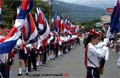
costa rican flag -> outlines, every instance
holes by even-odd
[[[52,26],[57,33],[60,31],[60,16],[55,16],[57,17],[52,18]]]
[[[23,33],[22,31],[23,36],[22,34],[24,41],[25,39],[26,45],[28,43],[32,43],[37,41],[37,37],[38,33],[37,28],[34,21],[31,13],[28,13],[30,14],[26,17],[25,22],[25,24],[22,29]]]
[[[72,24],[70,28],[70,32],[73,33],[75,32],[75,25]]]
[[[56,31],[53,32],[53,33],[56,38],[58,43],[61,44],[62,43],[60,37]]]
[[[63,19],[60,21],[60,33],[64,32],[65,27],[65,23]]]
[[[24,21],[26,16],[32,8],[33,4],[33,0],[23,0],[20,8],[20,11],[16,20],[15,21],[14,27],[10,30],[10,32],[7,36],[0,38],[0,54],[7,53],[8,53],[13,49],[16,44],[16,43],[19,38],[21,34],[21,30],[25,22]]]
[[[69,30],[68,19],[65,19],[65,25],[64,32],[68,32]]]
[[[40,7],[37,7],[36,10],[36,14],[35,14],[37,26],[40,38],[40,41],[42,41],[41,44],[42,46],[46,46],[47,45],[47,41],[49,37],[50,31],[50,29],[46,18],[45,17],[44,13],[41,11]]]
[[[107,32],[106,37],[111,38],[112,38],[117,34],[115,33],[119,33],[120,31],[120,4],[119,0],[118,0],[115,7],[114,7],[113,11],[111,15],[110,25]]]

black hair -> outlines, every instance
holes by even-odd
[[[91,43],[92,38],[94,38],[99,37],[97,35],[93,34],[89,34],[87,38],[86,39],[84,47],[86,47],[87,46],[90,41]]]

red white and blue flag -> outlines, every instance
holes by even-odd
[[[52,26],[57,33],[60,31],[60,16],[55,16],[57,17],[52,18]]]
[[[68,23],[68,19],[65,19],[65,25],[64,32],[68,32],[70,27],[69,27]]]
[[[37,26],[40,38],[41,44],[42,46],[46,46],[47,45],[47,41],[49,37],[50,31],[50,29],[46,18],[45,17],[44,13],[41,11],[40,7],[37,7],[36,10],[36,14],[35,14]]]
[[[28,43],[32,43],[37,41],[37,39],[38,33],[37,28],[35,24],[34,20],[31,13],[29,13],[26,18],[25,20],[25,24],[22,29],[22,36],[26,44]]]
[[[20,11],[16,20],[15,21],[14,27],[10,30],[10,33],[6,36],[2,38],[0,38],[0,54],[7,53],[8,53],[13,49],[16,44],[17,41],[21,35],[21,30],[25,22],[24,21],[26,16],[32,8],[33,4],[33,0],[23,0],[20,8]]]
[[[60,33],[63,33],[64,32],[65,24],[64,20],[62,19],[61,18],[60,27]]]
[[[26,44],[31,43],[33,43],[37,41],[37,37],[38,33],[35,23],[34,19],[33,18],[31,13],[30,13],[26,16],[25,21],[25,23],[22,29],[22,36]],[[18,15],[20,11],[19,6],[17,9],[17,15]]]
[[[119,32],[120,32],[120,20],[119,22],[120,16],[120,1],[118,0],[115,7],[114,8],[112,13],[111,16],[110,26],[109,26],[106,36],[110,38],[110,37],[114,37],[115,34]]]
[[[75,25],[72,24],[70,28],[70,32],[73,33],[75,32]]]

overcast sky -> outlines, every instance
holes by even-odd
[[[77,4],[89,6],[94,7],[104,8],[108,7],[112,7],[116,4],[117,0],[60,0],[58,1],[63,1],[64,2]]]

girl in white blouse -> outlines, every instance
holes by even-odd
[[[99,66],[99,59],[105,57],[105,53],[103,52],[102,54],[99,52],[103,51],[98,49],[94,46],[97,45],[99,43],[100,39],[100,34],[99,33],[94,31],[90,31],[87,39],[85,45],[85,58],[84,62],[85,60],[85,65],[87,69],[87,77],[85,78],[100,78],[100,77],[99,73],[97,69]]]

